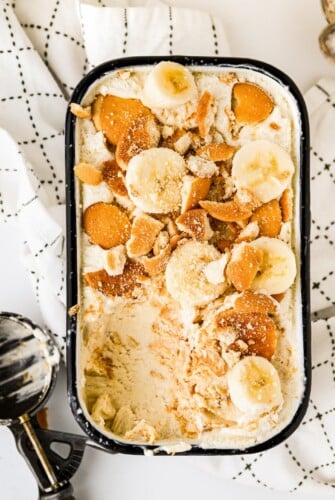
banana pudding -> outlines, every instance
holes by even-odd
[[[244,449],[275,436],[290,423],[300,403],[304,388],[299,270],[299,141],[300,125],[297,105],[288,91],[272,77],[248,68],[236,67],[187,67],[175,62],[163,61],[151,67],[142,66],[112,72],[91,86],[81,104],[72,105],[71,110],[77,118],[76,188],[80,217],[79,245],[80,303],[78,334],[80,395],[88,420],[105,435],[117,441],[155,446],[159,450],[182,451],[194,445],[204,448]]]

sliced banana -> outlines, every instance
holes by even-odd
[[[128,165],[126,176],[126,184],[129,196],[133,202],[140,210],[150,213],[167,213],[179,209],[181,204],[181,193],[183,177],[186,172],[186,167],[184,159],[176,152],[168,148],[152,148],[142,152],[131,159]]]
[[[220,252],[213,246],[207,243],[203,243],[194,241],[189,241],[176,249],[173,253],[167,265],[165,276],[167,289],[171,296],[180,303],[186,306],[199,306],[207,304],[223,293],[226,288],[226,283],[221,282],[215,284],[210,282],[207,278],[205,272],[206,267],[210,262],[217,261],[221,256]]]
[[[181,64],[167,61],[163,61],[156,65],[148,75],[145,81],[142,98],[143,104],[151,108],[171,108],[185,103],[193,99],[197,96],[197,90],[193,76],[189,70]]]
[[[237,189],[243,188],[252,192],[261,202],[265,203],[280,196],[283,191],[289,186],[295,167],[289,154],[283,148],[276,144],[265,140],[257,140],[245,144],[241,148],[235,155],[233,159],[232,176],[234,182]]]
[[[228,388],[232,402],[241,411],[252,415],[256,415],[271,411],[273,408],[282,406],[283,400],[280,379],[277,371],[273,365],[265,358],[258,356],[247,356],[233,366],[227,375]]]
[[[295,279],[297,271],[295,255],[291,248],[284,242],[276,238],[265,237],[261,237],[248,244],[262,251],[262,260],[259,271],[252,283],[250,289],[258,291],[264,291],[270,295],[283,293],[292,285]]]

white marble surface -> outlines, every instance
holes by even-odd
[[[325,60],[318,49],[318,35],[326,23],[318,0],[205,0],[170,0],[170,4],[178,6],[205,8],[225,19],[226,31],[231,44],[232,55],[259,59],[271,63],[284,71],[294,79],[303,92],[323,76],[335,77],[335,66]],[[81,467],[72,480],[78,500],[134,500],[165,500],[190,498],[194,500],[228,498],[255,500],[266,500],[271,493],[271,500],[283,500],[293,496],[286,492],[271,492],[267,490],[248,487],[213,476],[201,469],[201,457],[148,457],[114,456],[102,453],[92,449],[87,449]],[[38,307],[34,302],[28,278],[20,262],[19,240],[14,224],[0,225],[0,306],[2,310],[18,312],[40,322]],[[16,450],[12,436],[6,428],[0,428],[0,499],[5,500],[37,500],[37,487],[26,465]],[[78,431],[67,404],[65,375],[62,371],[54,394],[49,404],[49,419],[52,427],[59,430]],[[309,500],[316,496],[294,495],[293,498]]]

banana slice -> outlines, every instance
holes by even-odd
[[[143,104],[151,108],[171,108],[185,103],[193,99],[197,96],[197,91],[194,79],[190,71],[185,67],[175,62],[163,61],[156,65],[146,78],[143,91],[142,100]]]
[[[265,140],[257,140],[245,144],[241,148],[235,155],[233,159],[232,176],[234,182],[237,189],[245,188],[252,192],[261,202],[266,203],[280,196],[285,189],[289,186],[294,170],[294,165],[290,156],[285,150],[276,144]]]
[[[231,400],[236,407],[243,412],[253,415],[268,412],[276,407],[280,407],[283,402],[280,379],[277,371],[273,365],[265,358],[258,356],[247,356],[240,361],[228,372],[227,377],[228,387]]]
[[[265,237],[261,237],[248,244],[262,251],[262,259],[258,273],[251,284],[250,289],[258,291],[264,291],[271,295],[274,294],[279,294],[286,291],[294,282],[297,272],[295,256],[291,248],[284,242],[276,238]]]
[[[173,253],[167,265],[165,276],[167,289],[171,296],[180,303],[187,306],[199,306],[207,304],[223,293],[226,288],[226,283],[221,282],[214,284],[209,281],[206,276],[205,270],[210,262],[217,261],[221,256],[220,252],[213,246],[206,243],[202,243],[194,241],[189,241],[176,249]]]
[[[150,213],[167,213],[179,209],[181,204],[181,193],[183,177],[186,172],[186,167],[184,159],[176,152],[167,148],[152,148],[142,152],[130,159],[126,175],[126,184],[129,196],[133,202],[140,210]]]

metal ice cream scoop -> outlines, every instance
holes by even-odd
[[[9,426],[15,436],[18,449],[30,466],[39,484],[40,499],[57,500],[68,500],[72,498],[73,489],[69,480],[79,467],[83,455],[86,442],[86,438],[81,436],[48,430],[42,430],[34,417],[46,402],[50,395],[55,384],[60,358],[59,352],[51,336],[29,320],[16,314],[3,312],[0,316],[0,424]],[[68,456],[64,458],[52,449],[53,442],[66,444],[69,450]]]

